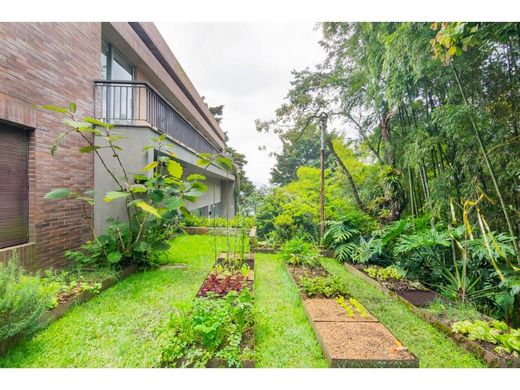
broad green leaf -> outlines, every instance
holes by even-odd
[[[181,178],[183,173],[183,169],[180,163],[176,162],[177,161],[169,160],[167,164],[167,169],[170,175],[175,178],[179,179]]]
[[[192,181],[202,180],[206,180],[206,177],[204,175],[198,174],[190,174],[186,179],[186,180],[191,182]]]
[[[189,217],[191,214],[188,209],[184,206],[181,206],[179,209],[183,215],[185,217]]]
[[[157,241],[152,243],[152,247],[154,250],[161,251],[165,251],[169,249],[170,249],[171,245],[168,242],[164,241]]]
[[[131,185],[130,190],[131,192],[138,193],[142,193],[147,192],[147,187],[141,184],[133,184],[135,185]]]
[[[92,128],[91,124],[90,124],[86,122],[76,121],[69,118],[64,118],[62,122],[66,125],[73,128],[78,130],[81,129],[89,128],[90,129]]]
[[[161,218],[161,217],[157,209],[143,201],[139,201],[135,203],[136,206],[149,213],[159,218]]]
[[[77,106],[75,102],[71,102],[69,105],[69,111],[73,113],[75,113],[77,109]]]
[[[146,146],[141,150],[146,151],[154,149],[154,146],[148,145]]]
[[[128,192],[114,191],[110,191],[106,193],[103,199],[106,202],[110,202],[114,200],[119,198],[123,198],[128,196],[131,194]]]
[[[110,252],[107,256],[107,258],[108,262],[112,264],[117,263],[121,260],[122,256],[123,255],[119,252],[117,251],[115,252]]]
[[[227,171],[231,171],[233,168],[233,164],[231,160],[227,158],[222,156],[218,156],[215,160],[214,162],[215,164],[216,165],[222,169]]]
[[[144,168],[141,170],[145,172],[153,169],[157,166],[159,162],[158,161],[154,161],[144,167]]]
[[[194,182],[193,184],[192,182],[191,188],[200,192],[205,192],[208,190],[208,186],[206,184],[199,182]]]
[[[82,147],[79,149],[80,153],[89,153],[95,150],[100,149],[101,149],[101,147],[94,145],[89,145]]]
[[[181,198],[175,197],[169,197],[165,202],[165,204],[168,210],[178,210],[183,204],[184,203]]]
[[[120,135],[111,135],[107,137],[102,137],[106,140],[111,142],[123,139],[126,139],[127,137]]]
[[[67,114],[70,112],[65,108],[61,107],[52,105],[41,105],[43,106],[39,106],[39,107],[44,109],[50,111]]]
[[[68,189],[62,188],[58,188],[51,191],[44,196],[45,199],[60,199],[71,196],[74,193]]]
[[[116,125],[103,122],[101,121],[91,117],[86,117],[82,119],[84,120],[84,121],[89,123],[95,125],[103,127],[107,129],[110,129],[114,127]]]

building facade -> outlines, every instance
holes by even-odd
[[[47,104],[66,106],[74,100],[79,115],[95,117],[116,125],[115,131],[123,135],[121,158],[131,173],[140,173],[142,167],[157,158],[157,150],[143,150],[153,137],[165,133],[186,174],[201,172],[196,163],[198,153],[225,154],[224,133],[153,23],[0,23],[0,261],[6,261],[16,250],[26,268],[33,269],[64,265],[64,251],[76,248],[92,237],[93,229],[99,234],[103,231],[108,217],[124,219],[124,205],[117,201],[106,204],[101,200],[105,192],[117,188],[94,154],[77,151],[85,142],[75,134],[66,138],[53,157],[49,151],[57,136],[66,129],[59,114],[39,110],[33,106]],[[234,215],[233,189],[235,177],[212,165],[206,172],[208,192],[187,208],[200,215]],[[55,188],[68,188],[80,192],[91,189],[95,190],[95,206],[91,208],[71,199],[45,200],[43,195]]]

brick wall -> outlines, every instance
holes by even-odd
[[[53,188],[64,187],[79,191],[93,188],[93,154],[79,154],[78,148],[85,143],[75,134],[66,139],[53,158],[50,154],[50,148],[57,135],[65,129],[59,115],[34,109],[33,104],[67,105],[71,100],[78,104],[78,114],[82,116],[93,116],[93,80],[100,78],[101,23],[0,23],[0,119],[32,128],[29,139],[29,239],[36,244],[36,260],[25,264],[30,268],[45,268],[64,264],[64,251],[78,247],[81,243],[91,238],[88,216],[92,215],[92,209],[84,209],[79,202],[72,200],[44,200],[43,196]]]

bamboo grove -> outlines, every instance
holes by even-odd
[[[271,131],[284,135],[288,127],[302,132],[319,123],[318,118],[326,114],[329,120],[328,144],[330,154],[336,157],[338,167],[345,174],[349,197],[359,210],[373,218],[383,227],[404,218],[426,218],[431,228],[440,225],[447,227],[465,226],[464,239],[479,237],[493,247],[496,235],[507,236],[513,252],[505,261],[514,275],[512,294],[517,296],[520,291],[518,238],[520,234],[520,74],[520,23],[321,23],[322,45],[327,55],[316,68],[292,72],[294,77],[285,103],[277,110],[275,119],[257,123],[258,131]],[[344,130],[353,136],[343,142],[365,163],[379,166],[379,180],[353,180],[349,165],[338,156],[333,140]],[[453,248],[454,256],[464,260],[465,243]],[[498,243],[489,255],[490,268],[496,261],[493,250],[500,251]],[[494,269],[499,281],[505,281],[498,264]]]

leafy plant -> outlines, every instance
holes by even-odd
[[[319,251],[312,244],[300,238],[293,238],[285,243],[282,247],[279,254],[280,258],[285,262],[295,267],[300,266],[309,267],[313,267],[319,264]]]
[[[372,278],[375,278],[381,281],[385,281],[389,279],[401,280],[405,275],[404,271],[401,270],[394,266],[384,267],[384,268],[372,266],[367,268],[363,270]]]
[[[203,298],[196,298],[191,307],[182,307],[172,315],[165,331],[167,339],[162,351],[161,360],[161,367],[205,367],[211,358],[218,358],[223,359],[228,367],[240,367],[244,358],[251,357],[253,351],[247,347],[243,348],[243,342],[253,323],[253,295],[245,288],[241,293],[231,292],[221,299],[215,299],[211,297]]]
[[[312,277],[302,276],[299,280],[299,284],[306,295],[310,297],[320,296],[321,295],[329,298],[341,296],[348,295],[348,292],[346,287],[339,278],[331,276],[318,276]]]
[[[6,265],[0,262],[0,340],[20,334],[29,334],[40,328],[40,319],[45,310],[52,306],[54,297],[52,289],[48,289],[43,285],[39,276],[28,276],[19,264],[17,255],[13,255]]]
[[[90,218],[93,241],[82,248],[84,255],[77,252],[69,252],[68,256],[83,265],[94,265],[102,259],[109,264],[123,264],[128,261],[150,263],[155,261],[155,252],[167,250],[169,246],[168,239],[179,223],[181,215],[189,215],[184,202],[194,202],[208,187],[201,182],[206,179],[203,175],[197,174],[183,178],[183,169],[180,163],[176,161],[165,134],[152,138],[154,145],[145,145],[143,150],[156,150],[159,157],[142,168],[142,173],[131,175],[119,154],[122,149],[119,142],[123,137],[114,132],[114,124],[103,122],[91,117],[85,117],[80,120],[76,118],[76,103],[71,103],[68,108],[45,105],[40,108],[56,112],[64,117],[63,122],[68,129],[57,137],[51,149],[51,154],[55,153],[57,149],[67,136],[74,134],[80,136],[85,145],[79,148],[79,153],[94,153],[114,182],[114,189],[104,194],[103,201],[108,202],[123,199],[127,218],[126,222],[113,221],[104,235],[97,237]],[[78,192],[63,188],[57,188],[46,194],[44,198],[52,200],[71,198],[89,206],[94,204],[92,191]],[[198,164],[203,170],[213,164],[229,172],[233,167],[232,161],[221,155],[200,154]],[[111,152],[107,156],[100,153],[100,149],[107,149]],[[96,144],[92,135],[96,138]]]
[[[363,318],[368,318],[368,313],[364,307],[359,301],[354,298],[350,298],[347,302],[344,297],[345,296],[340,296],[336,298],[336,302],[344,309],[349,317],[354,317],[354,310],[358,312]]]
[[[470,340],[484,341],[490,343],[499,345],[494,349],[498,352],[504,351],[518,356],[520,349],[520,330],[509,328],[507,324],[501,321],[493,321],[491,325],[487,321],[477,320],[473,321],[465,320],[452,324],[452,330],[457,333],[466,334]]]

